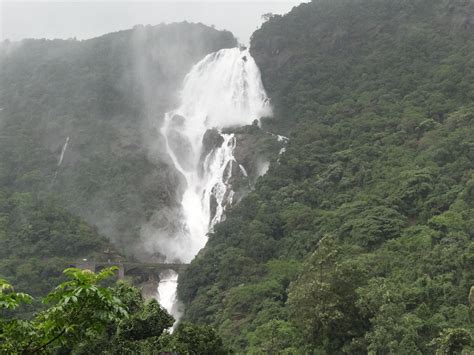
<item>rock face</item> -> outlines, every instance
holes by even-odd
[[[202,144],[203,144],[200,159],[200,166],[202,166],[202,164],[206,156],[212,151],[217,148],[221,146],[224,141],[224,139],[220,133],[215,129],[211,129],[206,131],[203,137]]]
[[[255,124],[238,128],[225,129],[222,133],[215,129],[208,130],[204,135],[202,143],[202,150],[200,158],[200,174],[203,175],[204,164],[205,160],[212,152],[221,147],[225,140],[223,135],[228,134],[233,134],[235,141],[235,147],[233,151],[234,160],[230,161],[225,168],[223,172],[224,180],[228,182],[229,187],[224,196],[225,205],[222,206],[225,210],[241,200],[253,187],[256,182],[258,177],[264,174],[268,168],[271,162],[277,163],[279,154],[283,152],[286,145],[286,138],[264,131]],[[218,207],[218,203],[213,191],[210,200],[210,215],[215,216]]]
[[[210,151],[220,146],[224,142],[224,138],[222,136],[216,129],[207,130],[203,138],[203,155],[207,155]]]
[[[234,199],[234,203],[239,201],[243,197],[251,190],[259,177],[265,173],[271,162],[276,163],[280,152],[286,146],[286,141],[279,139],[277,135],[264,131],[255,124],[235,129],[229,129],[224,133],[233,133],[236,138],[236,146],[234,153],[236,164],[233,164],[232,177],[230,181],[235,192]]]

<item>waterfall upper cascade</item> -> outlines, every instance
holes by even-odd
[[[207,241],[207,234],[215,224],[223,219],[225,210],[232,202],[233,195],[231,180],[233,173],[245,171],[245,167],[240,167],[234,156],[237,141],[233,133],[222,133],[223,129],[251,124],[255,120],[271,115],[271,108],[261,81],[259,69],[248,50],[233,48],[221,50],[208,55],[193,67],[185,78],[178,108],[165,114],[164,121],[161,132],[165,139],[167,151],[175,167],[186,179],[186,187],[181,200],[183,228],[174,236],[173,240],[167,240],[160,244],[160,249],[169,261],[190,262]],[[218,131],[210,144],[203,144],[203,138],[210,129]],[[163,293],[159,286],[160,300]]]

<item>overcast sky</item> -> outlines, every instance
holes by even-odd
[[[177,0],[171,1],[157,0],[148,2],[131,0],[121,1],[104,0],[100,1],[33,1],[25,2],[0,0],[0,39],[19,40],[25,38],[70,38],[85,39],[95,37],[107,33],[130,28],[139,23],[143,25],[186,21],[191,22],[201,22],[208,25],[213,25],[217,28],[230,30],[238,38],[241,43],[248,44],[250,35],[262,24],[261,15],[269,12],[277,14],[284,14],[300,3],[310,1],[286,0],[255,0],[251,1],[237,0],[204,1],[190,0],[185,1]]]

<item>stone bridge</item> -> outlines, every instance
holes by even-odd
[[[166,270],[172,270],[178,273],[182,273],[189,264],[177,263],[145,263],[123,262],[103,261],[105,262],[84,260],[72,264],[69,266],[89,270],[96,272],[108,267],[116,266],[118,269],[118,278],[122,279],[126,277],[141,277],[145,279],[151,279],[160,280],[159,274]]]

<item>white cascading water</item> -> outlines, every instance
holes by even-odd
[[[52,183],[54,183],[57,177],[59,169],[63,161],[65,153],[67,149],[69,141],[69,136],[67,136],[66,140],[62,148],[55,173],[53,178]]]
[[[69,136],[67,136],[65,143],[62,148],[59,160],[57,164],[58,168],[62,163],[64,158],[64,155],[66,151],[69,141]]]
[[[246,172],[244,167],[238,165],[234,157],[234,150],[237,143],[234,135],[222,133],[222,129],[250,124],[264,116],[271,116],[271,108],[262,84],[259,70],[248,50],[234,48],[221,50],[208,55],[193,67],[184,80],[183,88],[180,95],[180,107],[165,114],[164,122],[161,132],[165,138],[167,151],[175,167],[186,179],[186,188],[181,200],[183,223],[183,229],[170,241],[165,241],[159,246],[162,253],[167,256],[167,261],[178,261],[188,264],[207,242],[207,234],[215,224],[223,219],[225,210],[232,202],[233,192],[230,184],[234,163],[238,171]],[[158,301],[176,318],[180,317],[166,300],[176,299],[177,278],[174,281],[166,277],[161,279],[158,288]],[[203,138],[206,132],[212,129],[217,130],[217,140],[210,148],[204,149]]]
[[[169,269],[164,271],[160,273],[160,280],[159,285],[157,291],[157,299],[162,307],[163,307],[177,320],[182,316],[182,312],[179,306],[176,292],[178,279],[178,274],[173,270]]]

